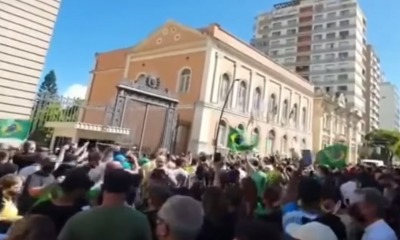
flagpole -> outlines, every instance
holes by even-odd
[[[240,81],[240,79],[234,79],[234,80],[231,85],[229,89],[228,90],[227,94],[225,98],[224,103],[221,110],[220,115],[218,122],[216,134],[214,141],[214,149],[213,158],[216,153],[217,153],[218,143],[218,142],[220,127],[223,115],[227,105],[229,98],[234,86],[235,82]]]

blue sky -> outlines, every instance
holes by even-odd
[[[282,1],[276,0],[202,0],[198,1],[190,0],[146,1],[120,0],[115,1],[107,0],[64,0],[62,3],[51,45],[49,50],[43,76],[50,70],[55,70],[58,78],[60,91],[65,92],[71,86],[75,85],[74,92],[78,92],[79,86],[75,84],[87,85],[90,79],[89,71],[94,68],[94,53],[130,46],[145,38],[153,31],[169,19],[175,20],[185,25],[196,27],[202,27],[214,22],[218,23],[225,29],[247,42],[252,36],[252,30],[255,16],[263,11],[270,10],[273,4]],[[400,0],[360,0],[363,9],[368,19],[368,39],[374,46],[380,57],[383,69],[389,81],[399,83],[400,69],[400,33],[399,29],[400,23]]]

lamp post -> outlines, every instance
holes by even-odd
[[[226,108],[229,98],[234,86],[235,82],[237,82],[241,80],[239,79],[234,79],[234,81],[232,81],[232,83],[229,88],[225,98],[224,101],[224,103],[221,110],[220,115],[218,122],[216,134],[214,142],[214,152],[213,156],[216,154],[218,146],[218,140],[219,136],[220,126],[224,112]]]

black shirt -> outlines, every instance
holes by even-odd
[[[29,214],[38,214],[47,216],[52,220],[55,225],[57,233],[59,233],[62,229],[65,224],[69,219],[71,217],[77,213],[81,211],[81,207],[77,206],[78,205],[70,206],[60,206],[56,205],[50,200],[48,201],[42,202],[33,207],[29,212]]]

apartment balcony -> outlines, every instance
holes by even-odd
[[[349,2],[351,3],[342,3],[341,5],[333,6],[328,6],[320,8],[317,8],[317,6],[314,10],[315,13],[323,13],[337,10],[341,10],[353,8],[357,7],[357,3],[353,3]],[[344,15],[345,16],[348,14]]]
[[[315,74],[315,75],[320,74],[333,74],[350,73],[355,72],[355,68],[351,67],[352,68],[335,68],[329,69],[329,68],[314,70],[316,69],[311,69],[311,71],[310,71],[312,75]]]
[[[313,30],[313,34],[323,33],[335,31],[341,31],[339,30],[345,31],[351,28],[355,28],[357,26],[354,24],[350,24],[345,26],[339,26],[329,27],[315,28],[314,26]]]
[[[324,18],[314,19],[313,20],[313,24],[329,22],[337,20],[346,19],[354,17],[358,16],[357,15],[356,13],[348,13],[348,14],[336,16],[328,17],[328,16]]]
[[[314,64],[329,63],[333,63],[349,61],[355,61],[355,57],[340,58],[338,57],[336,58],[325,59],[321,59],[315,60],[317,59],[303,58],[297,58],[297,61],[295,62],[287,63],[287,66],[293,66],[309,64]]]
[[[326,79],[322,78],[319,80],[312,80],[313,83],[318,85],[319,86],[324,86],[341,85],[353,84],[355,83],[355,79],[353,78],[341,79],[337,78],[333,79]],[[354,91],[347,90],[346,93],[351,92],[355,93],[354,92]],[[312,74],[309,75],[312,76]]]
[[[344,51],[355,50],[356,48],[356,46],[354,45],[349,45],[347,46],[336,46],[332,48],[330,48],[312,49],[312,53],[324,53],[340,51]]]
[[[312,41],[314,44],[317,43],[334,42],[337,41],[348,40],[352,40],[352,39],[356,40],[356,35],[352,34],[353,35],[349,35],[345,37],[339,36],[333,37],[335,38],[331,38],[315,39],[315,37]]]
[[[277,30],[281,30],[289,28],[296,28],[296,30],[299,25],[299,23],[297,22],[290,22],[292,23],[288,23],[285,25],[272,25],[272,27],[270,27],[270,30],[276,31]]]

